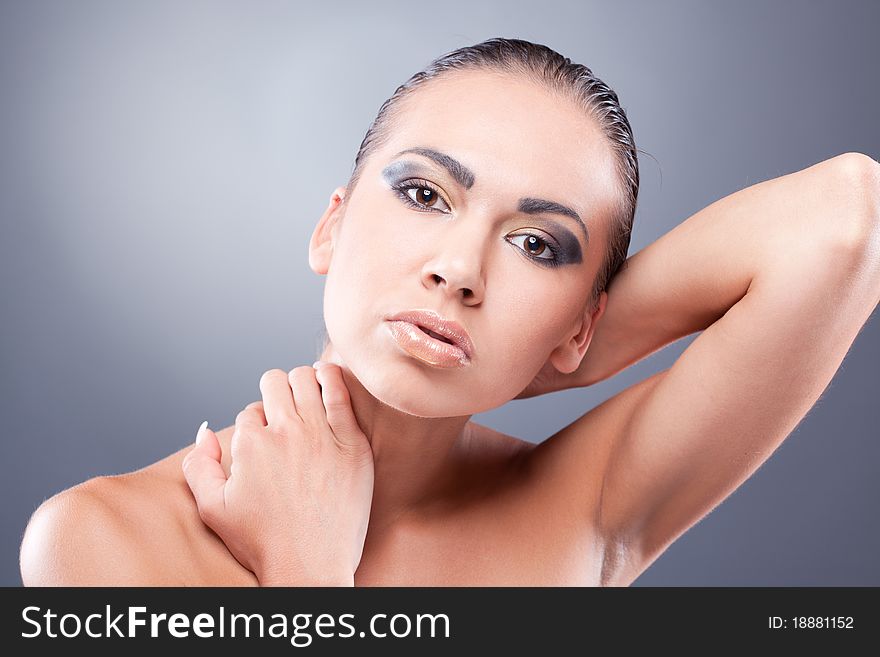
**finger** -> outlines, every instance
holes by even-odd
[[[202,426],[197,438],[198,442],[183,459],[182,465],[183,473],[197,504],[201,518],[207,523],[218,518],[224,507],[224,488],[227,478],[220,462],[221,456],[221,448],[215,433],[206,427],[206,421]]]
[[[244,464],[253,453],[252,448],[255,444],[259,444],[259,440],[266,430],[265,417],[262,410],[252,403],[237,414],[234,424],[235,428],[230,441],[230,452],[233,464],[237,463]]]
[[[234,423],[237,431],[253,432],[258,432],[266,428],[265,420],[265,416],[262,408],[258,407],[251,403],[241,411],[237,415]]]
[[[261,377],[259,385],[262,394],[264,411],[268,426],[278,426],[290,421],[296,416],[296,410],[291,389],[288,380],[287,373],[280,369],[273,369],[264,373]]]
[[[351,403],[350,395],[343,379],[342,370],[338,365],[328,363],[321,366],[316,372],[317,381],[321,384],[321,397],[328,423],[339,441],[349,445],[358,445],[366,439],[357,422]]]
[[[324,426],[326,422],[325,412],[320,389],[315,373],[315,368],[308,366],[303,366],[292,369],[288,376],[294,399],[297,412],[302,419],[309,422],[314,426]]]
[[[254,409],[258,411],[260,415],[263,426],[268,425],[265,416],[263,402],[261,401],[254,401],[247,405],[244,409]]]

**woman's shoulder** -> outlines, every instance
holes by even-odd
[[[124,476],[94,478],[58,493],[43,502],[32,515],[25,530],[20,551],[20,567],[24,586],[43,586],[136,585],[149,566],[145,553],[138,549],[138,532],[134,532],[136,510],[139,505],[136,492]],[[127,514],[126,509],[135,513]]]
[[[22,581],[26,586],[90,586],[235,585],[236,581],[245,582],[248,578],[220,540],[202,522],[179,465],[189,448],[184,448],[142,469],[118,475],[99,476],[56,494],[41,504],[30,519],[21,545],[20,562]]]

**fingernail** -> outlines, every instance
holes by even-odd
[[[196,441],[197,446],[203,439],[208,422],[206,419],[200,426],[197,432]]]
[[[318,369],[325,364],[324,361],[319,360],[314,362],[312,366],[314,369]]]

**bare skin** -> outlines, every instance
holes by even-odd
[[[880,167],[866,156],[849,153],[737,192],[707,207],[628,260],[597,307],[578,306],[594,280],[612,193],[598,172],[606,156],[581,116],[528,85],[510,86],[509,81],[471,78],[455,81],[454,97],[484,104],[482,113],[466,107],[460,121],[449,119],[454,106],[426,95],[417,122],[405,123],[365,171],[363,185],[348,201],[345,228],[338,230],[343,190],[337,190],[310,243],[310,263],[314,271],[352,280],[345,267],[374,272],[377,280],[408,281],[414,272],[449,314],[466,318],[483,366],[462,372],[447,395],[426,395],[443,382],[435,371],[389,356],[368,373],[359,341],[373,339],[357,297],[370,293],[359,287],[345,300],[341,282],[328,281],[327,326],[336,340],[323,357],[344,366],[353,410],[370,439],[375,461],[375,494],[362,556],[353,576],[355,585],[630,585],[671,543],[741,485],[777,448],[821,395],[880,298],[879,252]],[[189,446],[140,471],[92,480],[49,499],[33,516],[21,548],[24,584],[264,585],[203,522],[181,468]],[[391,264],[378,248],[354,249],[385,225],[413,219],[381,193],[379,172],[401,148],[418,143],[415,128],[428,134],[444,134],[446,148],[479,173],[474,190],[459,189],[439,172],[423,174],[440,188],[460,223],[442,225],[446,231],[460,230],[446,251],[437,246],[441,223],[411,224],[412,241]],[[673,366],[621,392],[536,446],[469,421],[470,415],[513,398],[588,385],[604,380],[675,340],[702,330]],[[577,189],[591,189],[590,201],[573,200],[592,233],[581,264],[542,270],[488,242],[491,209],[503,214],[519,196],[546,191],[547,198],[578,198]],[[463,121],[472,114],[510,122],[518,139],[494,150],[485,125]],[[216,432],[227,477],[235,425]],[[539,165],[522,179],[502,162],[538,159]],[[510,108],[538,108],[558,119],[538,123]],[[541,158],[556,165],[556,177],[540,178]],[[527,312],[536,298],[545,302],[539,321]],[[577,168],[585,149],[598,154],[590,166]]]
[[[588,532],[582,508],[583,496],[567,498],[566,486],[553,486],[552,469],[558,458],[551,453],[542,457],[537,446],[471,422],[469,432],[472,455],[458,472],[457,491],[377,532],[371,525],[354,579],[355,586],[387,585],[448,586],[487,585],[600,585],[602,544],[595,532]],[[182,475],[181,464],[189,446],[141,470],[117,476],[96,478],[65,492],[32,521],[32,531],[41,531],[39,524],[63,525],[65,533],[76,532],[82,547],[104,555],[99,562],[73,554],[52,573],[43,568],[23,580],[26,585],[260,586],[256,577],[233,557],[222,541],[201,520],[191,492]],[[223,451],[223,468],[229,474],[229,445],[235,426],[217,432]],[[592,411],[597,430],[610,421],[598,408]]]

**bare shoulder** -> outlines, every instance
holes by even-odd
[[[24,534],[20,552],[20,564],[22,581],[25,586],[75,586],[140,585],[149,568],[149,562],[143,551],[138,549],[138,538],[133,526],[119,510],[120,498],[131,504],[132,493],[124,481],[114,477],[98,477],[56,494],[41,504],[31,517]]]
[[[189,446],[137,471],[119,475],[96,477],[52,496],[34,512],[25,531],[20,553],[22,583],[27,586],[142,586],[235,585],[247,582],[249,574],[234,560],[220,540],[202,522],[181,471],[180,464]]]

